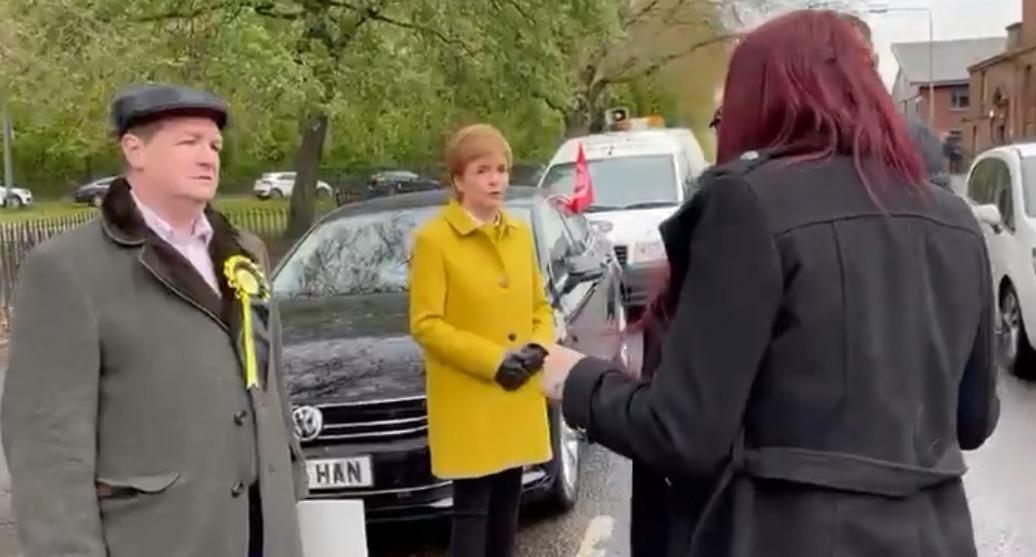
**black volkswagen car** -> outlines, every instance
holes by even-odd
[[[421,351],[408,334],[407,263],[412,231],[444,206],[448,195],[442,190],[396,195],[343,206],[321,219],[290,251],[272,275],[272,285],[281,312],[285,365],[296,431],[306,454],[312,498],[363,499],[369,522],[427,518],[448,513],[452,506],[450,483],[432,476],[428,449],[424,375]],[[585,353],[626,361],[625,318],[620,297],[621,270],[608,241],[597,235],[581,215],[568,214],[534,188],[511,187],[506,210],[531,225],[547,291],[554,307],[557,339]],[[555,459],[550,463],[527,468],[524,475],[525,501],[541,501],[565,511],[575,505],[579,490],[580,435],[565,424],[556,407],[549,407]]]

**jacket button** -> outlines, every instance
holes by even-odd
[[[508,340],[513,342],[514,341],[518,338],[517,337],[515,333],[509,333],[507,339],[508,337]]]
[[[502,288],[506,288],[510,285],[506,277],[502,277],[499,282],[499,286]]]
[[[248,416],[248,412],[243,410],[236,413],[233,418],[235,423],[240,426],[240,425],[244,425],[245,421]]]
[[[245,487],[242,482],[238,481],[232,486],[231,493],[232,497],[236,498],[241,496],[245,492]]]

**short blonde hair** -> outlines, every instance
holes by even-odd
[[[504,135],[496,128],[487,124],[476,124],[466,126],[457,131],[447,140],[444,153],[445,181],[452,190],[455,196],[459,198],[459,193],[454,183],[454,178],[463,174],[469,165],[474,161],[485,156],[497,154],[503,155],[507,162],[508,169],[512,166],[512,150]]]

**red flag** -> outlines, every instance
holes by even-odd
[[[572,195],[565,199],[565,205],[567,209],[574,213],[579,213],[583,211],[593,203],[594,197],[592,182],[590,176],[585,154],[583,144],[579,143],[574,167],[573,186]]]

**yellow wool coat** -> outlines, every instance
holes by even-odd
[[[459,204],[452,202],[415,233],[410,265],[410,333],[423,350],[426,366],[429,437],[433,474],[442,479],[477,478],[515,467],[545,462],[552,458],[546,404],[535,378],[516,391],[506,392],[493,379],[506,351],[534,341],[546,346],[553,342],[552,310],[544,294],[544,284],[536,262],[533,239],[528,226],[505,213],[497,224],[479,226]]]

